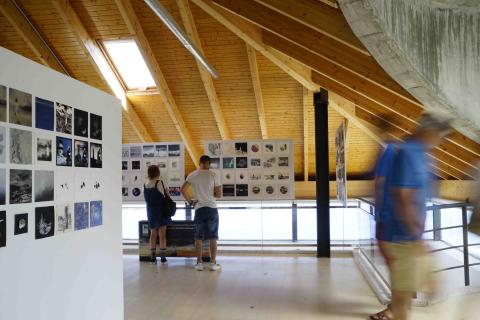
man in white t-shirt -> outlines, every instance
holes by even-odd
[[[216,198],[221,198],[221,187],[220,180],[217,174],[210,170],[211,158],[205,155],[200,158],[200,168],[189,175],[181,189],[182,194],[191,205],[195,207],[195,243],[197,259],[196,270],[200,271],[204,271],[202,252],[203,239],[210,242],[210,255],[211,261],[210,270],[215,271],[222,267],[216,262],[219,219],[216,201]],[[186,193],[186,189],[191,185],[193,192],[193,198]]]

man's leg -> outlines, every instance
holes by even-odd
[[[201,240],[195,240],[196,258],[197,256],[197,264],[203,262],[203,241]]]
[[[166,257],[167,242],[166,238],[167,226],[162,226],[164,227],[159,228],[159,232],[158,235],[159,239],[160,249],[161,262],[163,263],[167,262]]]
[[[217,251],[217,240],[215,239],[211,239],[210,241],[209,239],[210,245],[210,252],[211,262],[215,264],[216,263]]]
[[[410,305],[413,298],[414,294],[413,292],[401,291],[392,291],[392,302],[391,306],[392,306],[393,319],[398,320],[405,320],[409,319],[410,313]]]

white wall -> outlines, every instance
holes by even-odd
[[[113,97],[4,49],[0,47],[0,84],[27,92],[42,98],[63,103],[103,116],[103,169],[96,172],[101,172],[105,186],[105,192],[95,195],[95,200],[103,200],[103,226],[69,233],[35,241],[34,214],[35,204],[1,206],[0,210],[7,210],[7,246],[0,249],[0,320],[29,319],[44,320],[75,320],[96,319],[123,320],[123,274],[121,244],[121,106],[119,101]],[[29,212],[29,234],[14,236],[13,231],[14,213]]]

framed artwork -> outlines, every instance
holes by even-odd
[[[15,222],[14,229],[14,235],[19,235],[28,233],[28,213],[22,213],[18,214],[15,214],[14,219],[14,224]]]
[[[70,203],[62,203],[60,204],[55,204],[55,209],[56,233],[58,234],[65,233],[73,231],[73,215],[74,217],[73,205]]]
[[[90,138],[98,140],[102,140],[102,116],[91,113],[90,114]]]
[[[32,171],[28,170],[10,169],[10,200],[9,204],[13,204],[32,203]]]
[[[60,133],[68,134],[72,134],[72,124],[73,112],[73,108],[67,105],[59,103],[56,103],[56,131]]]
[[[54,236],[55,228],[55,212],[53,206],[48,206],[44,207],[35,207],[35,239],[42,239]]]
[[[95,143],[91,142],[90,145],[90,167],[93,168],[102,168],[102,144]]]
[[[76,231],[85,229],[89,228],[89,202],[79,202],[74,204],[74,230]]]
[[[52,137],[42,136],[37,136],[36,139],[36,162],[40,164],[48,164],[52,163],[53,159],[53,150],[54,146],[53,143],[53,139]]]
[[[43,99],[36,97],[35,100],[35,126],[37,129],[41,129],[50,131],[54,131],[54,120],[55,116],[54,103],[51,101]]]
[[[72,140],[68,138],[62,137],[57,136],[56,141],[56,165],[59,166],[72,166]]]
[[[5,86],[1,85],[0,86],[0,121],[2,122],[6,122],[7,120],[7,89]]]
[[[88,112],[78,109],[74,108],[74,135],[82,137],[88,138],[88,121],[89,119]]]
[[[20,129],[10,128],[10,163],[15,164],[20,164],[27,165],[32,164],[32,132]]]
[[[35,202],[39,202],[54,201],[54,171],[40,170],[35,170],[34,177],[35,185],[34,191],[34,196]]]
[[[88,167],[89,156],[89,152],[88,143],[87,141],[78,140],[74,140],[74,166],[77,167]]]
[[[32,95],[28,93],[15,89],[9,87],[9,122],[14,124],[31,127],[32,125]]]

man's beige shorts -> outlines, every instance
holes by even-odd
[[[432,270],[433,265],[431,257],[428,253],[425,245],[420,241],[410,241],[412,242],[392,243],[388,243],[388,249],[394,261],[391,267],[391,282],[392,290],[414,292],[419,291],[426,282]]]

